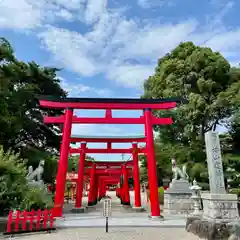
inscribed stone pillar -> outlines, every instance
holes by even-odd
[[[203,214],[204,218],[209,218],[209,219],[225,221],[233,220],[238,219],[239,215],[238,213],[237,200],[237,194],[227,194],[225,188],[223,171],[221,153],[220,143],[218,133],[210,131],[205,134],[205,139],[206,149],[208,168],[210,189],[210,193],[201,193],[203,204]]]
[[[206,155],[207,155],[208,170],[210,189],[211,193],[214,194],[224,194],[226,193],[224,179],[222,161],[221,154],[221,150],[219,138],[218,133],[210,131],[205,134]]]

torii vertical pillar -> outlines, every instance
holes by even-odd
[[[123,191],[124,189],[123,194],[124,196],[123,201],[123,205],[130,206],[130,199],[129,190],[128,175],[127,169],[125,163],[122,167],[124,179],[123,177]]]
[[[81,145],[81,149],[80,158],[78,166],[78,176],[77,185],[76,198],[75,209],[72,210],[75,212],[84,212],[84,208],[82,208],[83,189],[84,185],[84,167],[86,154],[85,152],[86,146],[86,142],[82,142]]]
[[[93,200],[92,205],[96,205],[98,202],[98,195],[99,181],[99,177],[97,176],[95,176],[95,181],[93,195]]]
[[[144,109],[145,126],[146,144],[148,168],[148,178],[150,194],[151,214],[151,218],[156,218],[160,217],[160,208],[158,196],[158,186],[157,169],[155,157],[154,144],[153,132],[152,125],[152,113],[151,109]]]
[[[92,164],[90,176],[90,184],[88,198],[88,206],[90,206],[94,205],[94,194],[95,194],[94,192],[96,172],[96,164]]]
[[[133,151],[132,155],[133,161],[133,170],[134,188],[134,194],[135,204],[134,209],[136,209],[136,211],[141,211],[144,209],[141,206],[141,193],[139,173],[138,155],[137,148],[137,143],[133,143],[132,146]]]
[[[56,188],[54,206],[54,216],[56,217],[60,217],[62,216],[62,212],[64,201],[64,194],[65,190],[66,178],[68,167],[68,159],[70,142],[71,130],[72,125],[73,109],[67,108],[65,111],[65,118],[63,128],[62,139],[60,151],[60,158],[58,164],[58,170],[56,178]]]

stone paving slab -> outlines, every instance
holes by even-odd
[[[130,217],[126,218],[109,218],[109,226],[114,227],[157,227],[161,228],[168,227],[179,227],[184,228],[186,223],[186,219],[167,219],[163,220],[157,219],[153,219],[134,217],[128,218]],[[105,227],[105,218],[101,217],[97,218],[88,218],[76,219],[76,218],[64,220],[57,220],[55,224],[57,227],[61,227],[65,228],[70,227]]]
[[[109,225],[112,227],[145,227],[162,227],[160,228],[169,227],[185,227],[186,221],[186,217],[181,216],[170,216],[164,213],[164,220],[156,219],[148,219],[150,214],[148,211],[144,212],[136,212],[129,208],[125,208],[120,205],[120,201],[116,197],[114,192],[108,192],[108,195],[112,197],[111,206],[111,215],[109,218]],[[64,228],[71,227],[77,227],[81,228],[88,227],[105,227],[105,219],[103,216],[103,201],[102,201],[90,209],[87,209],[84,213],[76,214],[68,213],[64,214],[64,218],[56,220],[56,226]],[[133,203],[134,195],[131,191],[130,196]],[[71,208],[71,205],[66,205],[66,208]],[[83,202],[85,202],[87,198],[83,198]]]
[[[176,228],[168,229],[170,228],[160,228],[162,229],[154,228],[109,228],[109,232],[105,234],[105,229],[97,228],[91,228],[93,229],[85,228],[76,228],[72,229],[66,229],[60,230],[54,233],[46,234],[41,234],[35,235],[37,234],[26,236],[19,236],[15,239],[28,240],[144,240],[148,239],[155,240],[198,240],[201,239],[191,233],[187,233],[184,229]]]

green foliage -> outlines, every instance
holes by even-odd
[[[20,204],[20,209],[23,210],[31,211],[32,209],[36,210],[40,209],[43,210],[47,208],[47,209],[51,209],[53,206],[52,195],[47,193],[45,190],[38,188],[29,187],[29,188]]]
[[[45,160],[43,176],[43,181],[46,183],[51,183],[51,184],[55,182],[57,172],[58,164],[57,159],[58,161],[58,157],[50,155],[49,155],[44,158],[44,160]]]
[[[230,193],[235,194],[238,196],[239,199],[240,195],[240,188],[232,188],[230,191]]]
[[[171,115],[175,123],[171,126],[161,126],[160,135],[164,142],[175,143],[179,143],[187,145],[202,143],[204,139],[204,133],[213,128],[227,117],[231,116],[231,108],[232,102],[227,98],[223,98],[223,96],[230,96],[229,89],[233,88],[232,92],[237,92],[237,87],[232,87],[240,80],[236,76],[232,77],[230,65],[227,61],[220,53],[214,52],[209,48],[204,48],[196,46],[190,42],[182,43],[168,54],[159,60],[156,69],[155,74],[145,81],[144,88],[144,98],[162,98],[180,96],[186,98],[190,103],[180,106],[171,112],[156,112],[155,114],[159,116],[164,116]],[[159,126],[156,126],[156,130],[160,130]]]
[[[19,154],[15,154],[14,152],[10,151],[4,152],[3,147],[0,146],[0,178],[1,182],[0,187],[0,215],[7,215],[10,209],[25,209],[29,210],[33,209],[46,208],[46,207],[51,208],[52,204],[52,196],[46,193],[45,191],[38,188],[33,188],[28,185],[26,178],[27,173],[25,161],[23,159],[19,158]]]
[[[26,175],[27,174],[24,162],[23,160],[19,159],[19,155],[15,154],[10,151],[4,153],[3,149],[0,145],[0,183],[1,181],[0,188],[0,215],[6,214],[11,208],[16,208],[20,203],[24,195],[27,190]]]
[[[61,82],[57,78],[58,69],[54,68],[42,67],[34,62],[27,63],[17,60],[14,55],[14,52],[10,44],[7,40],[2,38],[0,42],[0,130],[0,143],[4,148],[6,150],[10,148],[20,153],[23,158],[29,158],[28,154],[31,149],[37,149],[41,151],[47,151],[52,152],[58,150],[60,143],[58,134],[60,130],[50,125],[44,125],[42,117],[43,114],[50,115],[58,115],[62,113],[60,110],[39,109],[39,104],[36,98],[36,94],[45,95],[52,95],[58,97],[65,97],[67,93],[62,90],[59,84]]]
[[[219,52],[214,52],[209,48],[205,48],[194,45],[192,42],[186,42],[181,44],[163,57],[159,59],[154,75],[150,76],[144,83],[144,95],[141,97],[150,99],[159,98],[182,97],[188,100],[188,103],[177,106],[177,108],[171,111],[154,111],[154,114],[159,117],[172,117],[174,121],[174,125],[164,126],[155,126],[154,129],[159,132],[159,138],[156,142],[156,157],[160,178],[171,177],[170,161],[172,157],[176,158],[178,164],[184,163],[188,164],[188,172],[192,181],[195,177],[201,183],[208,182],[208,176],[205,152],[204,133],[212,129],[215,129],[217,125],[221,124],[229,128],[229,133],[221,137],[221,142],[223,145],[223,154],[232,153],[239,156],[240,146],[240,116],[239,112],[240,94],[240,68],[232,68],[226,59]],[[143,168],[146,168],[146,160],[143,159]]]
[[[178,164],[187,163],[187,170],[190,177],[192,181],[195,177],[199,181],[203,181],[207,179],[207,176],[200,176],[201,172],[196,170],[197,167],[200,166],[201,171],[207,172],[206,162],[202,162],[202,159],[205,159],[205,155],[201,148],[195,146],[195,148],[178,144],[174,145],[172,144],[164,143],[159,139],[155,139],[155,157],[157,164],[158,181],[158,185],[161,186],[163,178],[172,179],[171,158],[176,157]],[[141,156],[140,161],[142,162],[142,166],[140,170],[140,174],[143,181],[147,181],[147,164],[146,157]],[[195,159],[195,161],[192,160]]]
[[[228,182],[228,186],[229,185],[233,188],[238,188],[240,185],[240,155],[236,154],[228,153],[223,156],[223,166],[225,174],[226,179],[231,179],[231,182]]]
[[[75,168],[76,173],[78,169],[79,157],[79,155],[75,155],[73,156],[69,156],[68,161],[68,172],[71,172],[73,168],[74,170]],[[94,161],[96,160],[92,157],[87,155],[85,160],[88,161]]]
[[[162,187],[158,188],[158,196],[160,204],[163,205],[164,203],[164,189],[165,188]]]

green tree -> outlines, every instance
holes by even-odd
[[[204,133],[211,129],[215,129],[218,124],[223,124],[232,114],[232,104],[230,96],[238,92],[238,85],[239,80],[236,69],[231,69],[230,65],[226,59],[218,52],[214,52],[209,48],[203,48],[195,45],[191,42],[182,43],[169,53],[160,59],[156,68],[155,74],[147,79],[144,84],[144,93],[143,98],[163,98],[180,96],[188,100],[190,103],[180,105],[172,111],[155,111],[156,116],[173,116],[174,124],[170,126],[156,126],[154,129],[160,132],[161,140],[165,143],[178,146],[187,146],[193,149],[198,149],[202,151],[204,140]],[[196,153],[194,157],[199,157]]]
[[[45,125],[43,122],[43,115],[60,115],[62,112],[58,110],[40,109],[38,100],[36,99],[36,95],[53,95],[57,97],[65,97],[66,93],[60,86],[60,82],[57,76],[58,69],[54,68],[42,67],[34,62],[25,63],[16,59],[14,52],[9,42],[1,37],[0,42],[0,130],[0,143],[4,148],[6,150],[10,148],[20,153],[22,157],[27,158],[29,153],[34,149],[51,152],[59,149],[60,142],[59,139],[59,129],[50,125]]]
[[[224,136],[221,141],[224,146],[224,154],[228,146],[228,154],[239,148],[239,121],[240,85],[240,68],[232,68],[226,59],[219,52],[214,52],[209,48],[203,48],[195,45],[191,42],[186,42],[181,44],[163,57],[159,59],[154,75],[150,76],[144,83],[144,94],[141,98],[147,98],[151,99],[158,98],[182,97],[188,100],[187,104],[178,105],[177,108],[171,111],[154,111],[154,114],[159,117],[172,117],[175,124],[168,126],[155,126],[154,130],[159,132],[159,138],[156,143],[156,157],[158,168],[160,168],[162,176],[168,176],[166,170],[171,167],[170,159],[174,156],[179,164],[186,162],[188,163],[188,171],[191,179],[196,178],[199,182],[204,182],[208,181],[204,141],[204,133],[212,129],[215,129],[217,125],[221,124],[229,128],[228,137]],[[227,159],[224,163],[224,170],[228,163]]]
[[[73,168],[74,169],[75,169],[76,172],[78,170],[79,156],[80,155],[72,155],[74,156],[70,156],[68,160],[68,172],[71,172]],[[92,157],[87,155],[85,160],[88,161],[94,161],[96,160]]]

